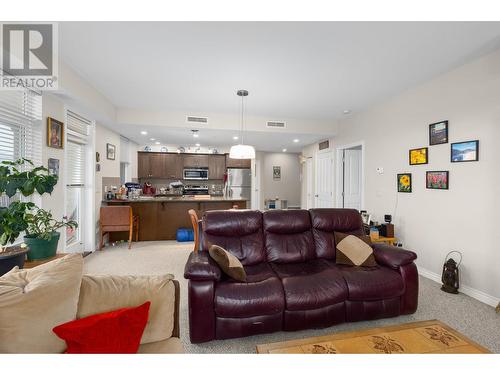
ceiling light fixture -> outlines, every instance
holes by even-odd
[[[255,149],[253,146],[244,144],[244,98],[249,94],[247,90],[238,90],[237,95],[241,97],[241,114],[240,131],[240,135],[241,143],[233,146],[230,149],[229,157],[235,159],[255,159]]]
[[[294,139],[293,141],[294,143],[298,143],[299,141],[299,139]]]
[[[140,134],[143,135],[147,135],[148,134],[147,131],[141,131]]]
[[[346,110],[343,111],[343,114],[346,115],[351,113],[351,111],[346,109]]]
[[[196,143],[196,145],[195,143],[196,147],[200,147],[200,143]]]
[[[283,151],[281,152],[286,152],[288,150],[285,148],[281,150]]]
[[[198,138],[199,137],[198,130],[194,129],[192,131],[191,129],[192,135],[194,138]]]
[[[233,140],[237,140],[240,138],[237,136],[233,136]]]
[[[160,145],[161,143],[158,141],[155,142],[156,145]]]
[[[151,141],[155,141],[157,139],[153,138],[150,138]]]

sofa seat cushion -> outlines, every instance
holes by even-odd
[[[346,300],[348,294],[345,282],[339,270],[331,266],[325,260],[313,260],[303,263],[277,264],[271,264],[274,270],[282,282],[285,294],[286,310],[293,311],[315,309],[335,304]]]
[[[402,277],[398,272],[386,267],[360,267],[338,266],[346,282],[348,290],[348,299],[352,301],[369,301],[387,299],[398,297],[404,294],[405,289]]]
[[[275,314],[284,310],[284,298],[283,289],[280,281],[267,263],[263,263],[251,266],[245,266],[247,278],[247,282],[240,282],[233,279],[229,279],[216,283],[215,290],[215,311],[217,316],[229,318],[241,318],[254,316]]]
[[[143,344],[140,345],[137,353],[140,354],[184,354],[184,348],[182,343],[180,339],[176,337],[172,337],[165,340]]]

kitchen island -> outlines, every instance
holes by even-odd
[[[118,205],[131,205],[134,214],[139,216],[139,241],[172,240],[176,240],[176,233],[178,228],[192,228],[191,222],[188,213],[188,209],[194,209],[197,213],[200,219],[205,211],[214,210],[223,210],[230,209],[237,205],[240,210],[246,208],[247,202],[246,200],[218,197],[202,198],[204,199],[182,196],[176,196],[172,197],[141,197],[140,199],[120,200],[104,200],[103,205],[115,206]],[[110,241],[115,241],[128,238],[127,233],[110,233]]]

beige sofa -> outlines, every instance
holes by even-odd
[[[65,342],[57,337],[52,331],[53,327],[69,321],[98,313],[139,305],[147,301],[151,302],[148,322],[144,331],[138,353],[183,353],[183,347],[179,337],[179,282],[172,275],[148,276],[113,276],[83,275],[83,260],[80,254],[72,254],[28,270],[15,268],[0,278],[0,353],[63,353],[66,348]]]

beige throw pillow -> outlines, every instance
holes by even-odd
[[[83,267],[83,260],[81,254],[72,254],[31,269],[15,269],[0,277],[0,353],[62,353],[66,348],[65,342],[56,336],[51,330],[56,326],[75,319],[76,314]]]
[[[209,249],[209,253],[212,258],[218,264],[222,271],[230,277],[238,281],[246,282],[246,273],[243,266],[238,258],[237,258],[222,247],[216,245],[212,245]]]
[[[371,246],[371,242],[368,236],[358,236],[335,232],[336,250],[336,263],[354,266],[372,267],[377,265],[373,254],[373,250]]]
[[[175,287],[173,281],[173,275],[168,274],[157,276],[96,276],[84,275],[82,280],[77,315],[77,319],[100,313],[116,310],[121,308],[137,306],[147,301],[151,302],[148,321],[141,340],[141,344],[149,343],[169,339],[172,335],[174,324],[175,300]]]

